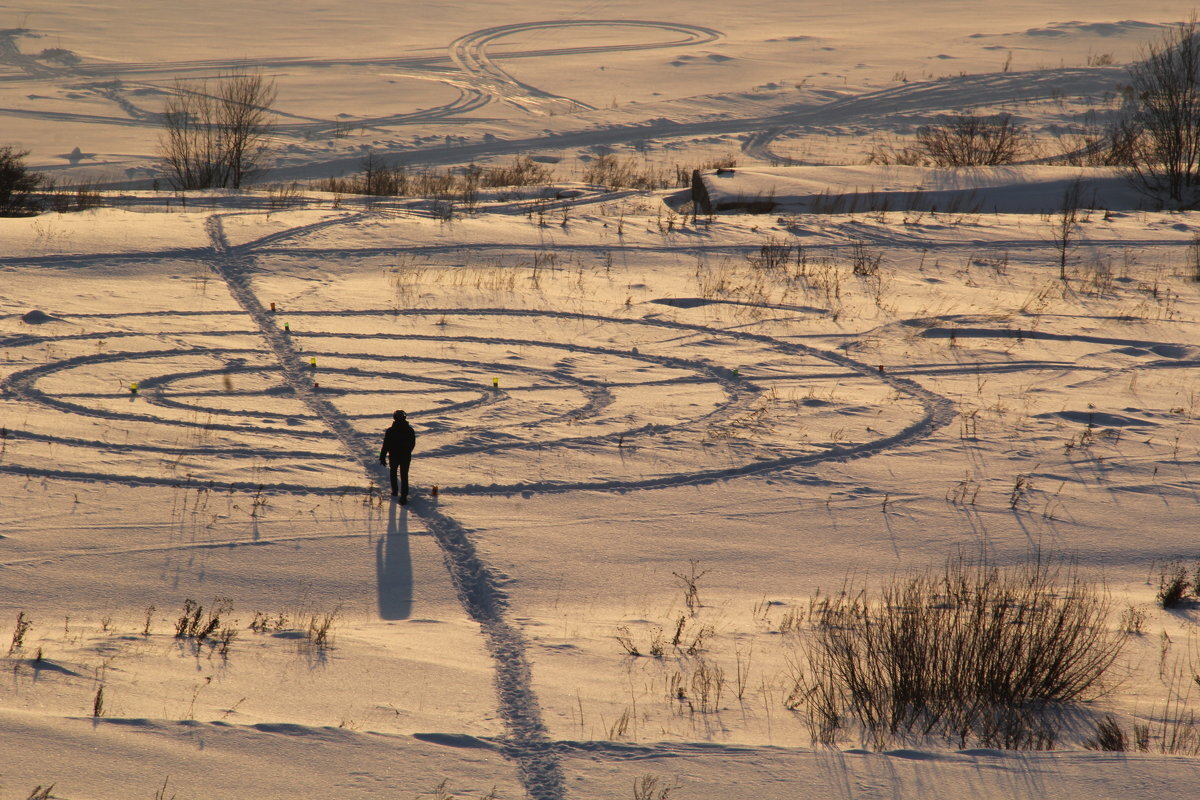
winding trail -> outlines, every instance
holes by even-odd
[[[506,756],[516,763],[527,794],[535,800],[561,800],[566,793],[561,767],[542,719],[540,707],[534,693],[524,636],[504,618],[508,599],[500,589],[494,575],[480,559],[466,529],[431,501],[417,496],[409,506],[439,542],[457,594],[470,618],[479,624],[496,667],[495,683],[506,733],[502,747]],[[232,295],[256,324],[278,362],[286,383],[339,440],[345,450],[381,488],[387,484],[386,472],[378,462],[375,453],[337,408],[315,391],[312,379],[290,339],[279,329],[250,286],[252,257],[242,250],[230,247],[219,216],[214,215],[205,222],[214,252],[212,267],[225,281]]]

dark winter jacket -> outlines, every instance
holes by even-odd
[[[382,460],[386,454],[394,458],[410,456],[415,446],[416,435],[410,424],[405,420],[397,420],[386,430],[380,454]]]

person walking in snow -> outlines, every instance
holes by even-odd
[[[407,504],[409,485],[409,469],[416,436],[415,432],[408,422],[404,411],[396,410],[393,415],[393,424],[386,430],[380,453],[380,463],[389,467],[392,494],[393,498],[399,495],[401,505]],[[398,469],[400,474],[399,492],[397,484],[397,473]]]

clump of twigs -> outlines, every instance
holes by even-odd
[[[807,669],[798,670],[788,707],[808,711],[817,740],[832,743],[849,722],[857,722],[866,738],[880,747],[896,735],[939,735],[958,740],[962,747],[971,739],[986,745],[1020,749],[1039,749],[1052,746],[1057,735],[1054,708],[1086,698],[1101,689],[1105,674],[1122,649],[1124,637],[1107,626],[1111,603],[1104,592],[1084,582],[1073,569],[1042,564],[1004,568],[953,560],[942,569],[893,580],[876,595],[847,590],[818,604],[815,628],[803,647]]]

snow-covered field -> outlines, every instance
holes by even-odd
[[[634,781],[654,780],[674,798],[1117,798],[1195,793],[1197,755],[1163,752],[1164,719],[1188,719],[1199,691],[1195,608],[1165,612],[1154,601],[1164,563],[1198,559],[1200,214],[1142,211],[1109,173],[1092,176],[1115,192],[1081,211],[1060,277],[1056,166],[1015,167],[969,188],[1004,199],[971,209],[687,216],[672,192],[609,191],[577,182],[584,164],[607,151],[666,166],[736,153],[741,179],[810,196],[921,182],[910,174],[860,166],[874,137],[903,135],[941,112],[1007,109],[1043,141],[1110,108],[1125,64],[1181,10],[1173,4],[1077,3],[856,5],[807,11],[777,2],[747,10],[719,3],[495,3],[295,5],[285,18],[268,5],[213,4],[200,20],[184,6],[105,3],[8,10],[0,41],[0,109],[10,142],[51,173],[127,184],[107,208],[0,222],[0,623],[16,627],[0,707],[0,795],[53,784],[52,797],[635,797]],[[831,748],[814,744],[809,719],[788,707],[814,596],[938,565],[960,553],[1014,565],[1039,555],[1070,560],[1111,598],[1114,632],[1142,614],[1101,694],[1080,707],[1051,752],[1002,750],[977,741],[896,740],[880,751],[849,735]],[[557,193],[495,192],[449,218],[420,201],[363,202],[313,191],[274,205],[266,192],[177,195],[149,191],[160,103],[174,78],[211,75],[243,63],[269,70],[279,86],[279,181],[351,172],[366,149],[414,164],[459,164],[529,153],[554,166]],[[405,408],[419,433],[412,504],[401,508],[381,494],[378,443],[393,409]],[[1152,729],[1150,752],[1105,754],[1083,747],[1104,714]],[[202,641],[174,635],[188,600],[216,630]],[[774,161],[852,165],[771,172]]]

